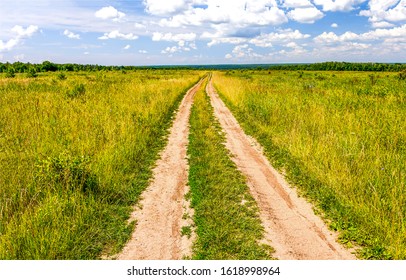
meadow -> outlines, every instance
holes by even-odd
[[[19,74],[9,78],[0,73],[0,259],[88,259],[107,258],[120,250],[129,237],[134,225],[126,222],[132,208],[147,185],[151,175],[151,168],[165,143],[165,138],[173,115],[186,91],[199,80],[202,72],[185,70],[144,70],[135,71],[54,72]]]
[[[358,250],[358,256],[367,259],[406,259],[406,82],[401,73],[380,72],[284,71],[260,70],[230,70],[214,73],[213,80],[217,90],[246,132],[256,138],[264,148],[266,154],[276,168],[285,175],[288,180],[299,188],[301,194],[314,203],[316,211],[325,218],[331,229],[339,231],[341,242]]]
[[[106,69],[102,70],[11,73],[0,73],[0,259],[108,259],[119,253],[130,236],[135,224],[127,222],[131,211],[151,179],[151,170],[163,147],[174,115],[186,91],[205,75],[208,71],[176,68],[160,69]],[[213,72],[212,78],[219,95],[231,110],[246,133],[252,136],[263,146],[265,154],[271,162],[293,185],[297,186],[301,195],[314,203],[316,212],[324,218],[331,229],[340,232],[340,242],[358,251],[358,257],[366,259],[406,259],[406,81],[404,72],[369,72],[297,71],[262,69],[229,69]],[[182,228],[182,234],[189,236],[193,230],[197,235],[191,259],[272,259],[272,248],[261,243],[264,231],[258,216],[258,208],[248,189],[244,177],[237,169],[224,145],[225,138],[202,86],[196,95],[190,118],[190,131],[188,152],[190,192],[187,196],[194,210],[193,226]]]

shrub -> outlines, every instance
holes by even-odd
[[[37,164],[37,181],[53,186],[58,186],[66,190],[79,190],[83,192],[94,192],[97,187],[96,177],[90,172],[90,168],[88,166],[90,162],[90,157],[86,156],[73,156],[65,152],[57,156],[39,160]]]
[[[34,78],[38,76],[38,75],[35,69],[33,68],[29,68],[28,72],[27,73],[27,77],[30,78]]]
[[[74,87],[66,92],[66,96],[69,98],[76,98],[84,95],[86,91],[84,84],[76,84]]]
[[[5,77],[8,78],[13,78],[15,77],[15,73],[14,69],[11,68],[7,70]]]
[[[405,80],[406,78],[406,70],[401,71],[403,72],[399,72],[398,77],[399,80]]]
[[[65,80],[67,78],[65,74],[66,73],[61,72],[59,74],[58,72],[57,78],[60,80]]]

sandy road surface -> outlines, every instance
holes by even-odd
[[[117,258],[122,260],[129,259],[159,259],[163,260],[172,259],[180,259],[184,256],[190,254],[191,246],[191,240],[186,237],[181,237],[181,228],[187,221],[181,218],[188,206],[184,199],[184,195],[188,190],[187,183],[188,177],[187,148],[189,128],[188,127],[190,112],[194,95],[202,84],[202,80],[189,90],[182,101],[171,128],[167,145],[161,154],[160,159],[156,162],[156,166],[153,170],[153,180],[141,196],[141,207],[137,207],[132,214],[132,219],[137,221],[135,229],[130,240]]]
[[[259,144],[245,134],[234,117],[216,93],[210,80],[206,89],[210,97],[214,111],[226,136],[226,146],[230,151],[239,170],[246,176],[250,190],[260,209],[260,217],[265,230],[265,239],[276,251],[274,257],[281,259],[288,259],[292,260],[309,259],[317,260],[326,259],[356,259],[353,255],[336,242],[336,235],[330,232],[322,220],[314,214],[311,205],[297,195],[296,191],[288,185],[281,175],[275,171],[261,151]]]

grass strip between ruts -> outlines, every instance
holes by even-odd
[[[191,205],[194,209],[194,218],[197,236],[193,250],[193,259],[270,259],[271,247],[258,243],[263,237],[263,230],[258,215],[258,209],[254,200],[250,194],[244,178],[230,158],[230,154],[224,145],[225,138],[214,116],[209,100],[203,88],[196,95],[190,118],[190,130],[188,152],[190,169],[189,170],[189,182],[191,189]]]

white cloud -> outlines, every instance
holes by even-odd
[[[146,27],[146,25],[144,24],[139,23],[135,23],[134,26],[136,29],[145,29]]]
[[[303,23],[314,23],[315,21],[324,17],[324,14],[314,7],[311,7],[307,8],[297,8],[293,10],[288,12],[288,17],[298,22]]]
[[[181,33],[177,34],[167,33],[154,32],[152,38],[153,41],[194,41],[196,38],[196,34],[192,32],[190,33]]]
[[[273,44],[278,43],[290,42],[293,40],[297,40],[306,39],[310,37],[310,35],[308,34],[303,34],[299,31],[297,30],[285,29],[286,30],[281,30],[278,32],[274,32],[266,34],[262,34],[256,37],[249,40],[249,43],[256,45],[254,46],[265,47],[271,47]]]
[[[109,7],[104,7],[99,10],[95,12],[95,16],[104,20],[108,19],[112,19],[114,21],[119,21],[125,17],[125,15],[123,12],[119,12],[118,10],[111,6],[107,6]]]
[[[360,36],[352,32],[346,32],[343,34],[339,36],[337,35],[333,32],[324,32],[318,36],[314,38],[314,41],[320,44],[328,43],[345,42],[343,41],[359,40],[360,38]]]
[[[369,10],[362,10],[360,13],[361,16],[369,17],[369,21],[370,21],[374,24],[375,22],[386,21],[397,22],[406,20],[406,0],[369,0]]]
[[[332,23],[331,26],[333,28],[338,28],[338,24],[336,23]]]
[[[354,33],[348,31],[341,35],[338,35],[332,32],[324,32],[318,36],[314,38],[314,42],[321,44],[330,44],[343,42],[364,41],[378,41],[380,40],[385,41],[390,40],[397,39],[401,41],[406,42],[406,24],[400,27],[396,27],[389,29],[378,29],[371,31],[359,34]]]
[[[239,44],[247,42],[247,39],[245,38],[232,37],[229,37],[225,38],[215,38],[210,41],[207,45],[207,46],[211,47],[218,44]]]
[[[263,55],[256,53],[248,44],[244,44],[242,45],[238,45],[234,47],[231,53],[232,54],[226,54],[225,58],[228,59],[234,58],[241,59],[258,59],[263,57]]]
[[[372,22],[372,27],[375,28],[383,28],[394,27],[394,24],[384,21],[381,21],[377,22]]]
[[[28,26],[25,30],[22,26],[16,25],[11,30],[12,32],[17,33],[17,37],[20,38],[26,38],[30,37],[35,33],[38,31],[38,26],[32,25]]]
[[[97,38],[102,40],[113,39],[117,39],[130,40],[134,40],[138,39],[138,36],[133,34],[133,33],[124,34],[119,32],[118,30],[114,30],[109,33],[104,33],[104,35],[100,37]]]
[[[287,0],[283,1],[283,6],[289,8],[300,8],[313,7],[313,6],[309,0]]]
[[[138,52],[142,54],[146,54],[149,52],[145,50],[139,50]]]
[[[179,1],[180,2],[187,2],[189,4],[182,4],[184,8],[183,10],[172,17],[163,19],[160,21],[160,25],[167,27],[196,26],[200,26],[204,24],[227,24],[232,25],[236,28],[243,28],[249,26],[256,26],[277,25],[287,22],[287,18],[283,10],[279,8],[275,0],[259,0],[255,1],[237,0],[214,0],[200,1],[207,5],[207,8],[194,8],[192,4],[196,1]],[[172,3],[177,1],[167,1]],[[170,7],[174,7],[177,5],[173,5]]]
[[[189,2],[190,1],[180,0],[164,0],[166,1],[158,0],[144,0],[143,2],[145,6],[145,10],[149,13],[153,15],[166,15],[174,13],[187,7],[187,2]]]
[[[131,48],[131,46],[129,45],[127,45],[122,49],[127,50]]]
[[[0,52],[3,51],[8,51],[12,49],[16,46],[18,45],[19,41],[16,39],[11,39],[6,42],[2,42],[4,41],[0,40]]]
[[[367,0],[314,0],[313,2],[317,5],[319,5],[323,7],[323,11],[348,11],[352,10],[358,5],[366,1]]]
[[[66,29],[65,30],[63,34],[69,38],[72,39],[80,39],[80,35],[78,34],[76,34]]]
[[[38,26],[32,25],[31,25],[24,29],[22,26],[16,25],[11,29],[11,33],[16,33],[15,37],[8,40],[8,41],[4,42],[0,39],[0,52],[3,51],[9,51],[16,47],[19,44],[26,38],[28,38],[34,35],[38,30]]]

